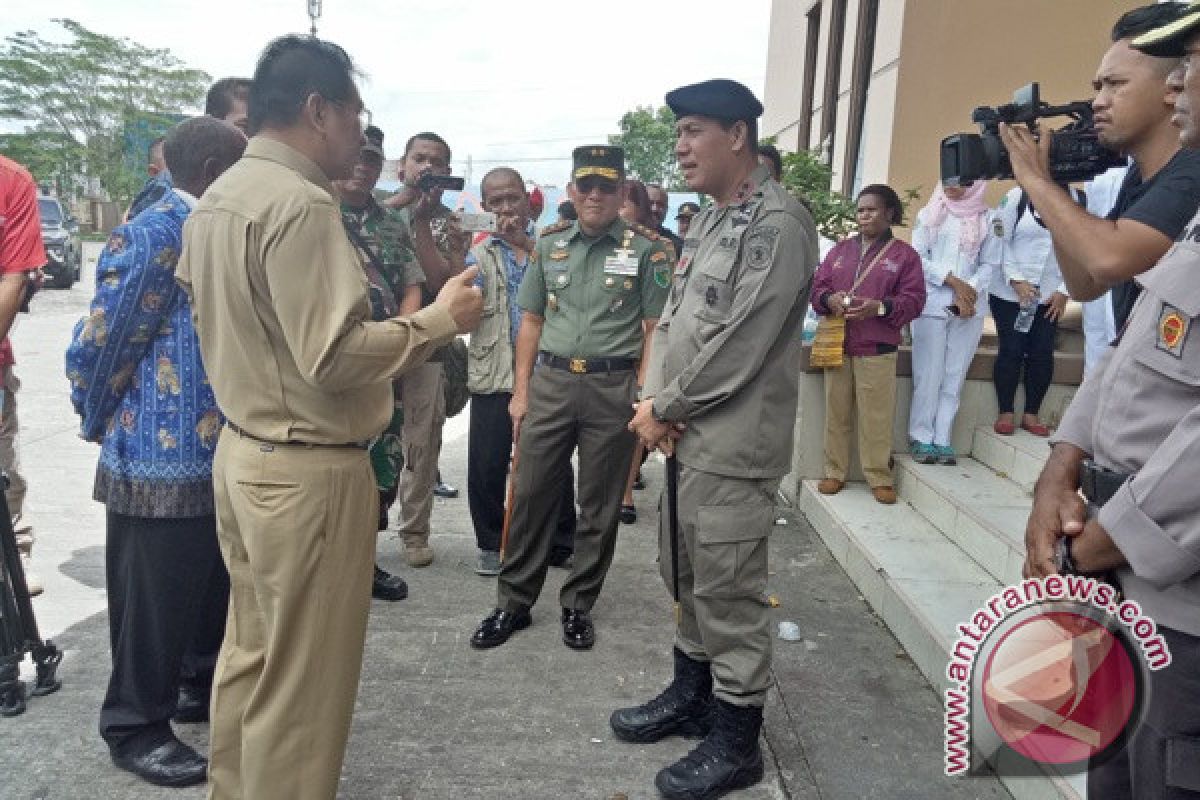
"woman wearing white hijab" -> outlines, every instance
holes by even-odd
[[[925,275],[927,301],[920,317],[912,322],[913,393],[909,425],[912,457],[920,463],[955,464],[957,458],[949,440],[966,374],[981,337],[986,310],[980,300],[989,283],[991,268],[981,254],[986,241],[989,211],[984,198],[986,182],[976,182],[968,187],[937,187],[928,204],[918,214],[911,243],[921,257]]]

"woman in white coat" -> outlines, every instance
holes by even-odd
[[[912,322],[913,393],[909,424],[912,457],[920,463],[955,464],[957,458],[949,440],[966,374],[981,337],[985,314],[982,302],[989,284],[991,268],[981,253],[987,240],[989,209],[984,199],[986,182],[979,181],[968,187],[938,187],[928,203],[918,214],[912,238],[913,247],[920,254],[924,270],[927,300],[920,317]]]

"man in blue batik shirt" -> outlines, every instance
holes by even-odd
[[[183,786],[205,781],[207,762],[175,736],[170,723],[182,696],[198,707],[186,721],[206,719],[207,699],[228,603],[228,579],[217,542],[211,473],[213,455],[223,421],[204,370],[186,293],[174,282],[184,222],[207,186],[242,155],[247,140],[237,128],[207,116],[184,121],[167,135],[163,150],[176,184],[153,205],[111,234],[97,267],[96,291],[88,316],[78,323],[65,359],[73,406],[81,418],[81,437],[102,444],[93,497],[106,505],[106,567],[112,670],[98,726],[116,765],[156,785]],[[208,664],[208,670],[191,670],[194,686],[180,687],[185,657]]]
[[[530,215],[529,197],[520,173],[502,166],[487,173],[481,183],[482,206],[497,216],[497,232],[473,248],[466,258],[466,266],[480,265],[478,283],[484,295],[484,312],[479,328],[471,334],[468,350],[468,388],[471,393],[468,450],[468,502],[479,550],[476,572],[487,577],[499,574],[506,480],[512,446],[512,422],[508,412],[514,377],[515,344],[522,314],[515,298],[535,247],[534,230]],[[572,553],[575,526],[574,482],[568,479],[550,563],[563,567]]]

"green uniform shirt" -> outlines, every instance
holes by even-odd
[[[539,349],[564,358],[614,357],[640,357],[643,343],[642,321],[659,318],[666,300],[673,267],[669,249],[655,233],[644,228],[630,226],[618,217],[604,233],[595,238],[586,236],[577,222],[551,226],[542,233],[516,298],[522,310],[544,317]]]

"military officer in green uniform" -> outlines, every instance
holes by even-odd
[[[343,225],[362,261],[367,280],[373,320],[379,320],[415,313],[421,306],[421,285],[425,278],[416,260],[407,227],[397,211],[381,207],[372,194],[384,163],[383,132],[371,125],[364,133],[365,139],[352,178],[332,182],[341,202],[340,208]],[[397,381],[393,417],[387,429],[372,443],[370,454],[380,496],[380,530],[387,530],[388,510],[395,500],[404,460],[400,439],[404,418]],[[371,593],[377,600],[398,601],[408,596],[407,582],[375,565]]]
[[[602,586],[615,549],[619,504],[635,441],[627,426],[631,404],[635,402],[649,339],[664,305],[671,276],[671,260],[665,243],[650,229],[630,226],[618,217],[624,194],[624,153],[619,147],[587,146],[575,149],[570,194],[579,219],[550,226],[540,236],[516,298],[523,312],[516,348],[515,379],[510,409],[518,455],[509,539],[498,581],[497,607],[479,626],[470,640],[476,649],[497,646],[531,622],[530,610],[542,589],[572,453],[579,448],[578,519],[574,563],[559,595],[564,644],[576,649],[591,648],[595,636],[590,612]]]
[[[668,92],[665,100],[676,116],[676,154],[689,188],[713,197],[714,203],[693,218],[673,278],[671,296],[655,334],[642,399],[629,426],[647,446],[675,453],[667,465],[677,481],[677,525],[672,525],[669,494],[662,506],[660,561],[666,586],[679,593],[673,683],[645,705],[614,711],[610,723],[619,739],[648,743],[672,734],[706,737],[694,751],[657,774],[656,786],[666,798],[707,800],[762,780],[763,764],[758,742],[770,673],[771,641],[766,600],[768,540],[774,521],[774,500],[781,477],[789,471],[798,394],[798,366],[809,287],[818,259],[816,230],[810,213],[757,164],[757,119],[763,107],[747,88],[730,80],[713,80]]]

